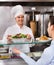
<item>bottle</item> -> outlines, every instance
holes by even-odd
[[[32,30],[32,31],[35,39],[37,31],[37,26],[36,28],[37,25],[35,19],[35,14],[33,9],[32,12],[32,20],[30,22],[30,27]]]

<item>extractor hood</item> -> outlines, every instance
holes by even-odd
[[[15,2],[13,1],[17,2],[15,1],[20,2],[18,1],[25,2],[54,2],[54,0],[0,0],[0,2],[3,1],[1,2],[7,1],[11,2],[11,1]]]

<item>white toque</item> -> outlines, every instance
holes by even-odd
[[[22,6],[21,5],[17,5],[13,7],[11,11],[12,15],[15,17],[19,16],[20,15],[24,15],[24,10]]]

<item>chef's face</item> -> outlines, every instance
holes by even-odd
[[[15,18],[15,19],[18,25],[23,25],[24,17],[24,15],[20,15]]]

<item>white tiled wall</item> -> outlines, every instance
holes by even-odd
[[[11,13],[10,12],[11,8],[8,6],[9,7],[1,6],[0,7],[0,37],[1,39],[3,35],[8,26],[12,25],[13,24],[15,23],[11,20]]]

